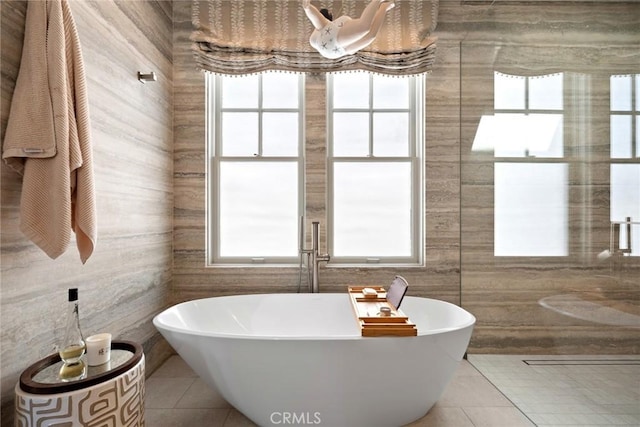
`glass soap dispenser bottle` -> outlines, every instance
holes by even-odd
[[[60,346],[59,354],[63,362],[68,365],[78,363],[85,352],[86,348],[85,342],[80,327],[78,305],[78,288],[69,288],[68,293],[67,320],[64,338]]]

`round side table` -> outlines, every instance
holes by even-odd
[[[30,427],[52,425],[87,426],[105,425],[114,426],[144,426],[144,394],[145,362],[142,347],[137,343],[126,341],[113,341],[111,349],[111,360],[106,364],[94,367],[85,367],[84,373],[80,379],[63,381],[59,376],[64,365],[58,354],[51,355],[33,364],[23,372],[15,388],[15,427]]]

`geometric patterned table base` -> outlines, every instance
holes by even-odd
[[[144,427],[145,365],[144,354],[140,362],[128,371],[103,383],[71,392],[55,394],[33,394],[22,392],[19,382],[16,386],[15,413],[15,427]]]

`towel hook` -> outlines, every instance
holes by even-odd
[[[143,83],[149,81],[157,81],[157,78],[155,72],[145,73],[138,71],[137,76],[138,74],[138,80]]]

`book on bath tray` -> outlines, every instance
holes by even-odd
[[[393,306],[396,310],[400,308],[401,303],[408,289],[408,283],[402,276],[396,276],[386,293],[386,301]],[[365,287],[360,290],[365,298],[378,298],[378,290],[371,287]],[[383,288],[380,289],[384,292]]]

